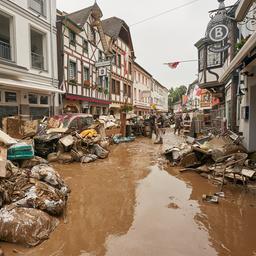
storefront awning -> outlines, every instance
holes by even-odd
[[[77,95],[66,95],[66,97],[65,95],[66,99],[73,100],[88,101],[87,102],[95,103],[103,105],[109,105],[113,102],[110,101],[98,99],[95,98],[85,97]]]
[[[10,79],[0,78],[0,86],[8,86],[8,88],[10,88],[20,90],[28,90],[48,92],[64,93],[63,91],[58,89],[58,88],[50,86],[46,84],[43,84],[29,81],[29,82],[22,80],[16,80]]]
[[[254,32],[247,41],[235,57],[230,63],[228,67],[220,77],[219,80],[220,83],[226,82],[229,78],[232,72],[238,68],[242,63],[245,58],[249,55],[256,46],[256,32]]]

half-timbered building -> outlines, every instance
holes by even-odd
[[[101,20],[102,14],[101,10],[96,3],[94,5],[75,12],[68,14],[62,12],[58,12],[57,19],[58,41],[58,60],[60,88],[65,91],[63,99],[63,112],[76,112],[89,113],[95,115],[100,115],[108,113],[110,103],[109,86],[109,80],[110,66],[104,64],[107,60],[108,48],[104,33],[103,32]]]

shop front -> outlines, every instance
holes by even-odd
[[[0,124],[2,124],[2,119],[6,117],[14,116],[18,116],[25,120],[31,120],[40,119],[44,117],[59,113],[59,99],[58,95],[62,92],[56,88],[51,87],[36,83],[34,84],[19,80],[15,80],[0,78]]]
[[[84,113],[91,114],[95,116],[106,115],[109,113],[109,107],[111,103],[111,101],[104,100],[93,98],[80,96],[74,95],[66,95],[63,104],[64,102],[64,112],[67,113]]]

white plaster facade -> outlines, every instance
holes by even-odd
[[[151,91],[153,84],[153,82],[152,75],[150,74],[137,63],[135,61],[134,66],[134,71],[133,92],[133,97],[134,113],[140,115],[144,115],[150,112],[151,108],[152,99],[151,96]]]
[[[39,118],[45,115],[50,115],[58,112],[59,104],[59,92],[58,87],[57,64],[56,25],[56,0],[44,0],[40,1],[32,0],[1,0],[0,11],[0,86],[0,117],[15,115],[19,115],[25,118]]]
[[[157,110],[161,112],[166,113],[168,112],[168,98],[169,90],[158,82],[157,80],[153,79],[153,83],[151,95],[152,100],[152,104],[156,107]]]

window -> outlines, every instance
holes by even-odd
[[[121,56],[122,55],[118,54],[118,63],[117,63],[119,68],[121,68]]]
[[[14,92],[5,92],[5,102],[17,102],[17,94]]]
[[[90,39],[91,37],[91,42],[94,44],[96,44],[96,32],[94,28],[92,26],[90,32],[91,32],[91,36]]]
[[[131,62],[129,62],[128,71],[131,76],[132,73],[132,66]]]
[[[117,56],[116,58],[117,53],[114,51],[113,50],[112,64],[116,65],[117,63]]]
[[[38,96],[35,94],[29,94],[29,104],[37,104],[38,102]]]
[[[44,64],[45,60],[44,57],[44,35],[41,33],[35,30],[31,29],[31,63],[33,68],[39,69],[43,70],[45,66]]]
[[[116,81],[116,94],[119,95],[120,95],[120,81]]]
[[[98,87],[102,88],[103,86],[103,77],[101,76],[99,77],[98,78]]]
[[[88,80],[86,81],[90,80],[90,71],[88,67],[84,67],[84,80]]]
[[[199,69],[200,71],[204,69],[204,49],[200,49],[199,52]]]
[[[116,82],[113,78],[112,80],[112,86],[111,91],[112,89],[112,94],[115,94],[115,89],[116,91],[115,87],[116,89]]]
[[[44,16],[46,16],[46,5],[45,0],[29,0],[29,7],[34,11]]]
[[[75,46],[76,42],[76,35],[74,31],[70,30],[69,31],[69,42],[70,44]]]
[[[1,29],[0,36],[0,58],[11,60],[11,44],[10,31],[10,27],[11,19],[8,17],[0,13],[0,25]]]
[[[88,54],[89,50],[88,43],[86,40],[83,40],[83,52],[87,54]]]
[[[77,71],[76,67],[76,63],[72,61],[70,61],[69,64],[69,79],[72,80],[76,79],[76,69]]]
[[[213,67],[220,66],[221,64],[221,53],[215,53],[211,51],[210,50],[209,48],[213,46],[208,46],[207,51],[207,67]],[[219,44],[214,44],[217,46],[215,47],[220,47]]]
[[[131,98],[131,86],[129,84],[128,89],[128,97]]]
[[[99,52],[98,60],[100,63],[103,59],[103,53],[100,49],[99,51],[98,54]]]
[[[47,96],[40,96],[40,104],[43,105],[48,105],[49,103],[49,97]]]
[[[127,84],[124,84],[124,95],[125,97],[128,93]]]

